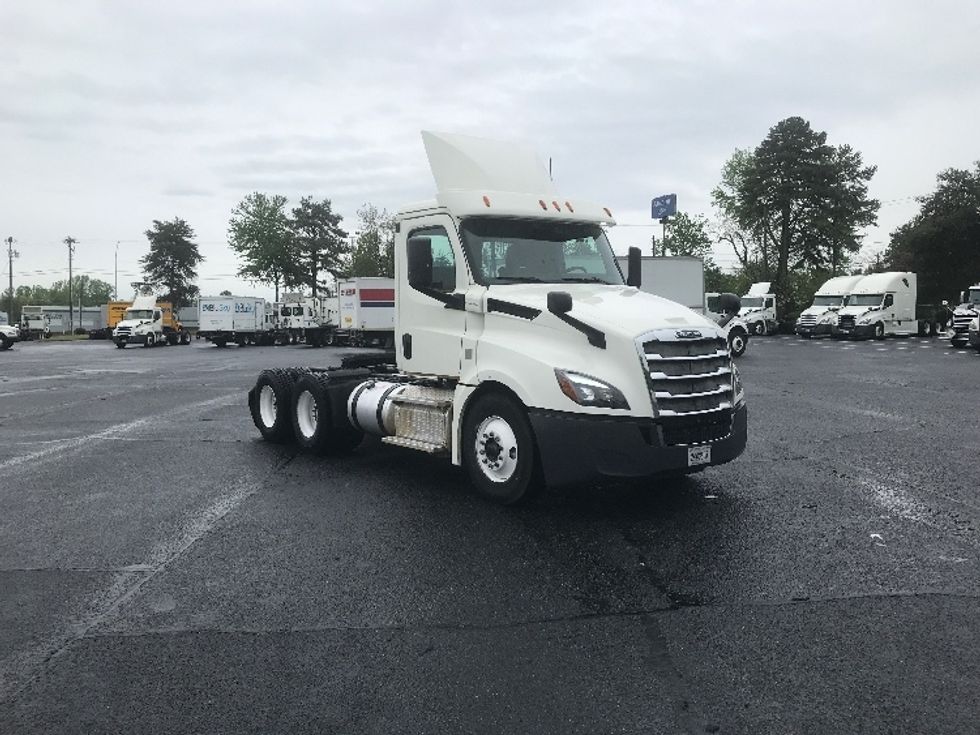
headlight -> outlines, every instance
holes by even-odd
[[[739,371],[733,360],[731,367],[732,367],[732,382],[734,398],[734,406],[737,407],[744,403],[745,395]]]
[[[857,323],[862,324],[868,324],[875,320],[878,316],[876,312],[871,312],[860,317],[857,321]]]
[[[823,325],[830,324],[837,324],[837,315],[833,313],[824,316],[820,318],[819,323]]]
[[[570,371],[555,368],[555,375],[561,390],[564,394],[576,403],[585,406],[601,407],[617,409],[629,409],[629,405],[621,391],[612,385],[593,377]]]

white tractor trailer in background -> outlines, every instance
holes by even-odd
[[[912,272],[884,272],[864,276],[853,285],[845,306],[838,310],[836,320],[832,327],[832,336],[838,338],[868,338],[881,339],[888,336],[900,336],[927,335],[934,332],[934,307],[925,305],[920,307],[917,301],[917,275]]]
[[[641,291],[639,251],[634,250],[626,284],[602,228],[616,224],[608,207],[558,196],[540,159],[527,147],[467,137],[425,132],[422,137],[437,187],[436,199],[405,206],[397,215],[395,251],[395,353],[362,366],[349,362],[340,369],[276,369],[263,371],[248,396],[253,422],[267,441],[294,441],[307,450],[339,454],[354,449],[366,434],[378,435],[383,443],[440,456],[466,468],[477,491],[501,503],[515,503],[543,484],[560,485],[603,477],[638,477],[695,472],[736,458],[745,448],[747,420],[743,389],[720,327],[688,308]]]
[[[950,332],[949,336],[951,344],[956,348],[968,343],[975,344],[971,334],[972,325],[977,322],[980,312],[980,283],[962,292],[960,298],[960,304],[956,306],[951,317]]]
[[[815,336],[830,336],[837,321],[837,314],[840,309],[847,305],[847,300],[854,287],[861,281],[864,276],[858,275],[832,277],[822,284],[815,293],[812,304],[802,311],[795,324],[795,333],[808,339]]]

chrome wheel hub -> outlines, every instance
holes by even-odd
[[[508,481],[516,471],[518,460],[518,443],[513,428],[500,416],[490,416],[483,420],[477,428],[475,443],[477,463],[482,473],[493,482],[502,483]]]

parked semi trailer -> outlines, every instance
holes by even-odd
[[[759,282],[751,285],[747,293],[740,298],[741,307],[738,314],[739,318],[745,323],[749,334],[760,336],[774,334],[778,331],[778,320],[776,310],[776,298],[771,289],[771,282]]]
[[[531,149],[468,137],[422,133],[437,188],[436,199],[401,209],[395,219],[395,352],[364,365],[332,369],[274,369],[262,371],[248,397],[252,420],[267,441],[294,441],[305,449],[337,454],[355,449],[366,433],[380,436],[383,443],[440,456],[466,468],[477,491],[501,503],[516,503],[542,484],[559,485],[605,476],[638,477],[694,472],[735,459],[746,446],[746,410],[741,381],[719,326],[682,305],[642,292],[639,251],[633,248],[625,284],[602,227],[616,224],[609,208],[555,194],[547,170]]]

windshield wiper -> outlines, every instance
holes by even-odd
[[[492,280],[501,281],[529,282],[538,283],[543,282],[541,278],[534,276],[497,276]]]
[[[567,276],[561,278],[562,281],[569,282],[594,283],[600,283],[609,285],[609,282],[601,278],[594,276]]]

